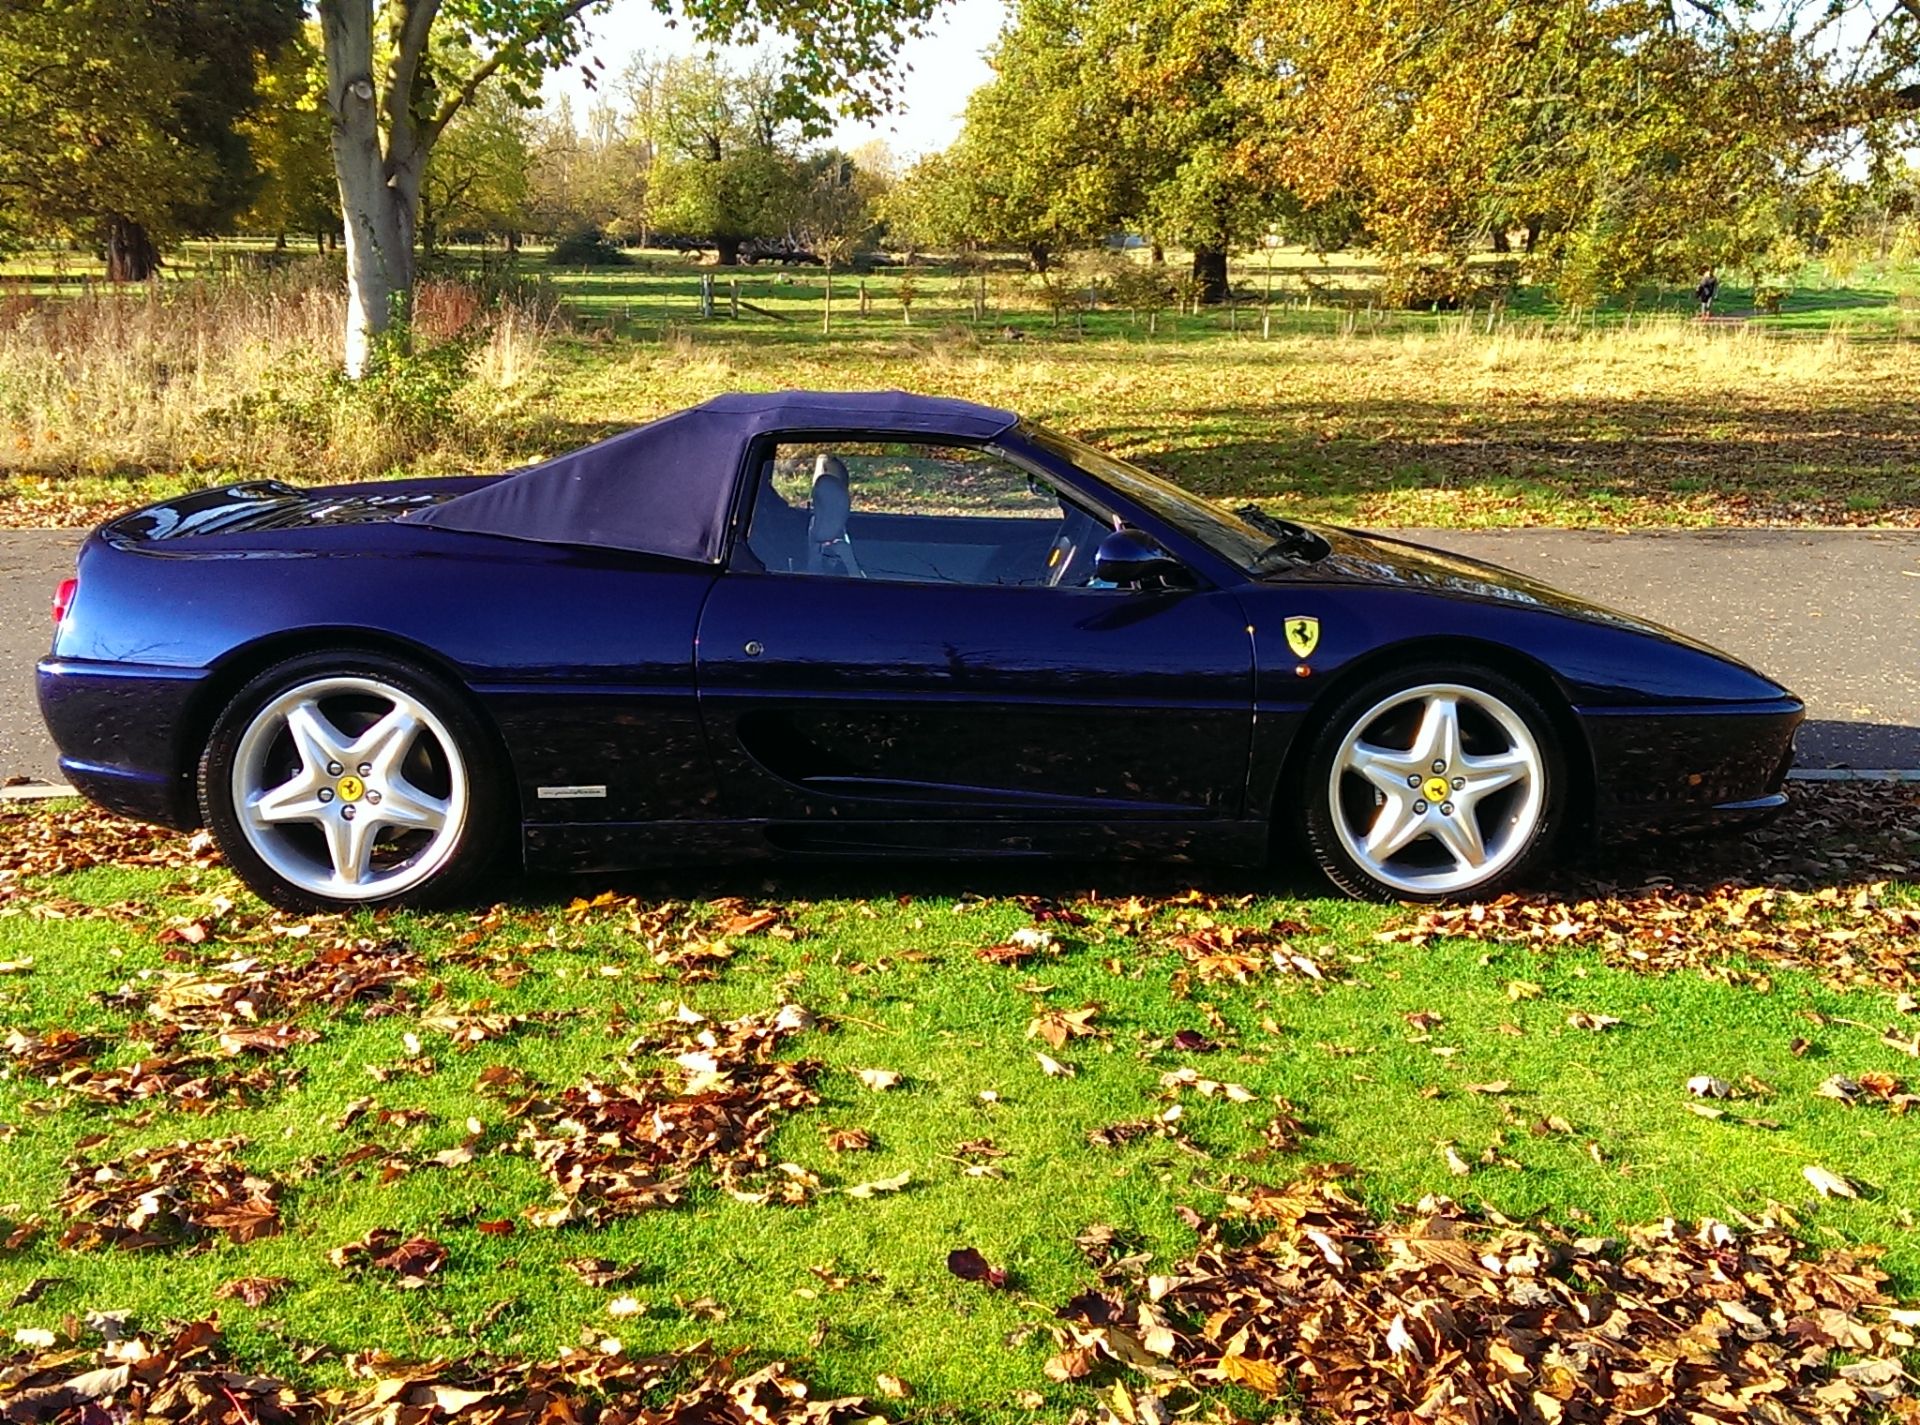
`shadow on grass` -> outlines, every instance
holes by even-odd
[[[1303,399],[1281,396],[1265,402],[1173,410],[1160,422],[1087,422],[1075,433],[1163,472],[1198,493],[1219,497],[1316,497],[1355,506],[1362,497],[1412,489],[1527,497],[1550,504],[1608,499],[1664,504],[1680,496],[1752,518],[1920,524],[1920,496],[1912,472],[1920,462],[1920,404],[1852,402],[1789,407],[1748,401],[1735,405],[1676,394],[1623,400],[1537,397],[1503,402]]]

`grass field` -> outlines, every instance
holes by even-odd
[[[937,269],[835,275],[834,331],[820,331],[825,275],[814,269],[740,271],[741,297],[770,315],[729,316],[731,274],[719,273],[716,316],[699,314],[700,268],[658,253],[625,268],[556,273],[527,257],[519,299],[487,311],[449,284],[423,303],[422,349],[370,389],[349,389],[330,374],[340,308],[332,277],[310,262],[282,277],[197,275],[189,252],[170,281],[140,295],[40,282],[18,269],[0,328],[1,519],[74,523],[170,490],[255,474],[309,480],[493,468],[544,455],[731,388],[897,386],[1000,403],[1114,448],[1215,497],[1255,499],[1292,514],[1365,524],[1662,526],[1725,523],[1920,523],[1920,319],[1907,272],[1813,275],[1779,316],[1705,328],[1685,318],[1686,293],[1651,294],[1637,309],[1570,314],[1523,290],[1505,307],[1436,314],[1385,313],[1372,305],[1365,268],[1351,264],[1323,280],[1295,253],[1276,266],[1271,307],[1259,261],[1234,274],[1246,300],[1229,312],[1087,310],[1077,277],[1052,301],[1038,282],[1006,267],[974,279]],[[1729,288],[1722,310],[1740,312],[1747,295]]]
[[[218,1311],[234,1359],[316,1390],[348,1381],[353,1352],[412,1362],[474,1355],[536,1360],[614,1337],[633,1354],[712,1340],[751,1363],[785,1360],[822,1395],[863,1394],[899,1418],[969,1422],[1060,1419],[1110,1400],[1116,1367],[1053,1380],[1046,1366],[1064,1347],[1058,1310],[1097,1277],[1077,1238],[1107,1227],[1141,1273],[1165,1273],[1195,1250],[1201,1226],[1253,1191],[1353,1165],[1350,1191],[1382,1217],[1430,1192],[1599,1238],[1665,1218],[1784,1221],[1807,1248],[1881,1246],[1895,1296],[1920,1296],[1911,1121],[1920,911],[1920,800],[1910,788],[1810,793],[1790,826],[1690,849],[1677,884],[1672,852],[1620,852],[1480,918],[1338,902],[1286,874],[1188,885],[1155,872],[779,874],[593,886],[522,884],[492,911],[287,922],[266,912],[198,847],[68,809],[7,813],[0,832],[0,1230],[0,1295],[9,1328],[70,1340],[86,1312],[125,1311],[145,1329]],[[585,1107],[568,1085],[755,1083],[764,1061],[729,1058],[727,1021],[786,1014],[772,1058],[812,1085],[757,1121],[764,1138],[653,1139],[688,1171],[677,1200],[624,1216],[542,1172],[539,1155]],[[193,1186],[138,1150],[220,1141],[277,1204],[266,1227],[187,1229]],[[394,1270],[329,1260],[379,1228],[423,1241],[415,1290]],[[1009,1275],[1003,1287],[955,1276],[947,1254],[969,1247]],[[1269,1418],[1255,1396],[1228,1392],[1207,1419]],[[221,1296],[242,1278],[276,1283],[258,1307]],[[1841,1177],[1854,1197],[1816,1195],[1807,1167]],[[568,1262],[601,1259],[592,1285]]]

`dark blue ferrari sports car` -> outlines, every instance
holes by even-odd
[[[105,807],[172,826],[208,825],[235,870],[266,899],[294,909],[418,903],[470,895],[505,854],[532,866],[578,871],[746,856],[1156,856],[1252,863],[1293,847],[1348,893],[1419,900],[1479,896],[1535,867],[1564,834],[1701,826],[1777,810],[1803,706],[1778,684],[1720,652],[1501,570],[1390,539],[1216,506],[1109,455],[1001,410],[908,394],[783,393],[727,396],[510,475],[304,489],[260,481],[189,495],[113,520],[90,537],[57,601],[54,649],[39,667],[39,699],[72,783]]]

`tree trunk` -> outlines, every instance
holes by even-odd
[[[731,236],[715,236],[717,265],[728,267],[738,266],[740,251],[744,239]]]
[[[1495,254],[1509,254],[1512,249],[1510,237],[1504,226],[1496,226],[1492,232],[1492,249]]]
[[[143,282],[152,278],[161,264],[161,256],[143,225],[120,215],[108,216],[105,250],[108,280],[112,282]]]
[[[1228,269],[1228,254],[1224,249],[1208,248],[1195,248],[1192,260],[1192,275],[1198,287],[1197,301],[1202,304],[1216,305],[1226,301],[1229,292]]]
[[[1150,261],[1153,266],[1160,267],[1165,265],[1166,259],[1164,245],[1156,240],[1150,247]]]
[[[372,0],[321,0],[319,7],[326,58],[332,149],[346,237],[348,298],[345,339],[345,370],[355,379],[365,374],[376,339],[397,315],[403,321],[409,316],[414,276],[413,240],[426,150],[412,132],[389,135],[392,160],[382,150],[374,78]]]
[[[1526,226],[1524,245],[1524,252],[1529,255],[1534,254],[1543,226],[1542,220],[1537,217],[1529,220]]]
[[[1049,271],[1051,264],[1051,255],[1047,246],[1043,244],[1030,244],[1028,250],[1028,254],[1030,270],[1037,274],[1044,274]]]

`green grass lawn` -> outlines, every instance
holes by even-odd
[[[1656,851],[1595,863],[1539,902],[1543,943],[1440,937],[1423,946],[1375,937],[1419,922],[1415,911],[1330,900],[1297,876],[1204,877],[1197,892],[1162,872],[1105,867],[1042,873],[744,871],[632,883],[598,909],[572,903],[598,887],[521,882],[493,912],[324,919],[293,935],[218,866],[194,866],[177,839],[99,833],[71,810],[7,813],[1,832],[0,1029],[96,1036],[98,1068],[217,1048],[210,1022],[172,1038],[148,1008],[179,975],[232,979],[243,956],[289,986],[324,948],[362,941],[398,955],[412,982],[377,996],[292,1014],[315,1041],[214,1065],[211,1112],[189,1112],[164,1096],[106,1108],[12,1067],[0,1080],[0,1225],[41,1218],[44,1230],[0,1261],[8,1328],[51,1327],[91,1311],[125,1310],[146,1327],[216,1311],[240,1360],[315,1387],[342,1382],[348,1352],[427,1360],[482,1351],[535,1359],[611,1335],[636,1352],[713,1341],[794,1365],[823,1394],[872,1394],[881,1373],[910,1383],[915,1419],[1032,1420],[1015,1398],[1039,1390],[1047,1420],[1092,1403],[1107,1377],[1060,1385],[1044,1375],[1057,1308],[1094,1279],[1075,1237],[1103,1224],[1166,1271],[1197,1243],[1183,1210],[1214,1216],[1230,1194],[1350,1162],[1356,1194],[1381,1215],[1432,1192],[1601,1235],[1669,1216],[1739,1221],[1785,1204],[1809,1245],[1877,1244],[1898,1295],[1920,1296],[1912,1121],[1868,1093],[1852,1106],[1815,1092],[1831,1076],[1914,1076],[1913,953],[1897,919],[1917,904],[1920,832],[1910,793],[1841,791],[1815,800],[1819,818],[1684,857],[1705,894],[1613,892],[1681,862]],[[540,1111],[519,1106],[590,1078],[615,1083],[664,1069],[660,1047],[715,1023],[791,1005],[818,1019],[780,1042],[781,1057],[819,1061],[818,1103],[778,1118],[766,1156],[819,1179],[800,1206],[739,1200],[696,1168],[684,1202],[602,1224],[532,1225],[556,1191],[517,1141]],[[62,1249],[56,1201],[72,1177],[143,1147],[229,1137],[247,1168],[283,1186],[279,1235],[137,1251]],[[328,1253],[382,1227],[443,1242],[447,1265],[420,1291],[334,1267]],[[946,1254],[968,1246],[1011,1274],[1004,1292],[953,1277]],[[1055,943],[1024,963],[991,963],[978,952],[1038,924]],[[445,1016],[525,1016],[465,1049],[432,1023]],[[215,1297],[241,1277],[288,1277],[292,1285],[259,1309]],[[588,1256],[633,1270],[621,1285],[592,1289],[562,1264]],[[1857,1183],[1857,1200],[1819,1200],[1802,1174],[1815,1164]],[[1092,1008],[1056,1048],[1034,1033],[1036,1018]],[[1708,1104],[1685,1087],[1698,1074],[1725,1080],[1737,1096]],[[1101,1147],[1088,1134],[1151,1119],[1160,1129]],[[864,1130],[871,1147],[837,1152],[831,1130]],[[747,1190],[797,1179],[777,1169],[746,1174]],[[1231,1092],[1171,1083],[1182,1069]],[[244,1071],[260,1081],[237,1097],[222,1088]],[[872,1068],[900,1075],[884,1090],[862,1082]]]

